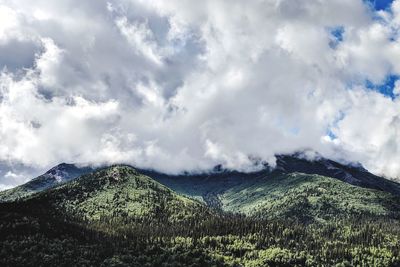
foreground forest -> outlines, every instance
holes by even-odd
[[[399,198],[392,194],[377,190],[358,187],[327,177],[304,174],[295,174],[265,178],[261,184],[241,185],[227,191],[218,198],[223,203],[219,206],[209,205],[205,202],[176,192],[151,178],[128,166],[114,166],[85,175],[61,185],[14,201],[0,204],[0,266],[400,266],[400,241]],[[243,199],[243,204],[238,203],[238,199]],[[234,192],[242,197],[234,197]]]
[[[8,212],[2,209],[0,228],[2,234],[1,241],[0,262],[1,266],[316,266],[320,265],[331,266],[400,266],[400,226],[398,221],[386,220],[371,220],[364,218],[354,218],[347,221],[335,221],[322,225],[306,225],[295,222],[257,220],[235,215],[209,217],[200,223],[190,221],[183,224],[167,225],[160,222],[132,221],[104,222],[94,230],[83,223],[70,223],[63,218],[45,217]],[[113,224],[122,224],[130,225],[117,234],[112,233]]]

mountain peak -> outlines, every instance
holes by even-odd
[[[36,179],[38,179],[41,183],[46,182],[51,184],[54,183],[61,183],[66,182],[75,178],[83,174],[90,172],[94,170],[93,168],[88,166],[84,167],[81,167],[75,164],[69,163],[61,163],[52,168],[46,172],[46,173],[39,177],[32,180],[32,183]]]
[[[57,182],[60,183],[65,181],[70,180],[79,169],[80,168],[73,164],[64,163],[61,163],[47,171],[44,175],[49,179],[53,179]]]
[[[25,197],[30,195],[36,192],[41,191],[72,180],[80,176],[94,171],[95,169],[92,167],[81,167],[75,164],[62,163],[55,166],[43,174],[35,178],[24,184],[12,189],[4,191],[0,193],[0,202],[11,201],[21,197]]]
[[[359,163],[351,163],[345,164],[322,157],[323,156],[308,157],[303,154],[296,153],[289,155],[276,155],[276,167],[271,171],[274,173],[292,173],[296,172],[308,174],[316,174],[337,179],[353,185],[389,192],[396,195],[400,195],[400,185],[394,182],[375,175],[369,172]]]
[[[179,195],[172,190],[147,176],[142,174],[132,167],[127,165],[112,165],[81,176],[74,180],[61,186],[49,190],[44,194],[39,194],[32,197],[46,201],[52,205],[67,207],[68,212],[74,210],[73,214],[85,214],[85,217],[94,221],[102,218],[115,219],[116,210],[122,212],[124,217],[140,219],[156,218],[160,220],[166,220],[173,222],[184,220],[189,216],[196,216],[206,210],[205,205],[190,198]]]

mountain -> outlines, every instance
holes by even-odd
[[[359,164],[344,164],[318,156],[313,159],[306,158],[303,153],[298,152],[290,155],[276,155],[276,166],[273,168],[267,166],[263,170],[250,173],[246,173],[235,171],[224,170],[219,167],[210,172],[195,174],[169,175],[150,170],[141,169],[137,169],[137,171],[154,179],[178,192],[203,201],[212,206],[216,207],[220,205],[217,195],[238,185],[245,185],[261,177],[272,177],[279,175],[295,173],[314,174],[327,177],[331,177],[350,184],[360,187],[374,189],[400,196],[400,184],[375,175],[369,172]],[[81,175],[93,172],[95,169],[91,167],[82,167],[72,164],[61,163],[44,174],[32,180],[25,184],[12,189],[0,192],[0,201],[10,201],[56,186],[61,183],[77,178]]]
[[[72,180],[84,174],[89,173],[94,171],[94,168],[90,167],[81,167],[77,165],[73,164],[62,163],[52,168],[45,173],[39,176],[24,184],[11,189],[0,192],[0,202],[11,201],[24,197],[28,196],[36,192],[39,192],[44,190]]]
[[[166,222],[173,223],[179,221],[183,221],[190,217],[196,216],[208,211],[204,204],[176,193],[170,189],[148,177],[139,173],[133,168],[129,166],[119,165],[109,167],[97,170],[91,173],[82,175],[78,178],[50,189],[25,198],[23,202],[25,206],[34,206],[38,203],[44,204],[46,210],[55,210],[61,214],[73,217],[79,220],[83,219],[89,221],[103,221],[111,219],[120,218],[140,220],[163,220]]]
[[[236,186],[218,195],[223,210],[233,212],[241,212],[247,215],[252,216],[274,219],[278,218],[283,219],[295,219],[304,222],[309,222],[313,221],[324,222],[338,218],[357,216],[383,217],[400,218],[400,197],[378,190],[354,186],[336,179],[328,177],[313,174],[313,175],[301,173],[291,173],[267,177],[254,182],[245,186]]]
[[[398,217],[399,210],[400,185],[392,181],[373,175],[359,165],[346,165],[320,157],[311,160],[304,157],[301,153],[290,155],[277,155],[276,167],[250,173],[245,173],[220,169],[209,173],[177,175],[168,175],[148,170],[135,169],[128,166],[120,166],[131,170],[131,174],[145,180],[143,184],[148,184],[152,181],[163,187],[152,187],[153,189],[168,188],[169,192],[176,194],[176,198],[187,202],[189,198],[219,211],[241,213],[250,216],[260,216],[264,218],[282,218],[287,217],[309,221],[328,221],[330,217],[351,216],[358,214],[367,214],[373,216],[382,216]],[[100,175],[90,167],[81,168],[71,164],[60,164],[42,175],[21,186],[0,193],[0,201],[10,201],[28,196],[55,187],[55,191],[51,190],[46,193],[52,192],[54,199],[47,202],[60,203],[70,211],[81,213],[87,211],[85,218],[98,218],[106,216],[111,216],[116,207],[126,213],[124,216],[130,216],[140,198],[150,200],[143,201],[138,209],[145,214],[151,210],[155,213],[155,207],[142,207],[146,203],[154,203],[153,199],[145,198],[143,194],[130,193],[134,184],[129,183],[130,179],[114,184],[119,186],[114,188],[104,173],[102,179],[94,178]],[[83,199],[73,194],[86,194],[91,197],[81,203],[77,199]],[[177,201],[166,204],[169,207],[176,206]],[[147,192],[150,196],[158,194]],[[107,186],[98,183],[103,181]],[[301,209],[301,213],[293,212]],[[89,188],[94,191],[88,192]]]
[[[252,173],[244,173],[222,170],[207,174],[172,176],[121,165],[112,166],[96,170],[65,182],[54,184],[48,188],[12,201],[0,203],[0,266],[227,266],[259,267],[264,266],[400,266],[400,197],[393,192],[388,192],[382,188],[354,185],[335,177],[296,172],[297,166],[304,166],[285,159],[286,164],[280,163],[275,170],[264,170]],[[312,162],[308,165],[313,167],[316,163]]]
[[[164,266],[165,256],[170,257],[168,261],[175,261],[176,254],[184,264],[193,262],[199,254],[185,256],[183,252],[158,250],[147,243],[153,235],[160,248],[164,241],[156,236],[180,234],[189,234],[212,218],[219,218],[218,214],[200,202],[178,194],[148,177],[141,174],[129,166],[118,165],[100,169],[84,175],[80,177],[14,201],[0,203],[0,232],[0,266],[77,266]],[[114,262],[113,254],[124,254],[126,249],[135,249],[140,254],[154,255],[164,253],[159,262],[149,265],[150,259],[146,257],[128,258],[129,264],[118,264]],[[215,262],[207,257],[194,266],[208,266]]]
[[[243,213],[249,216],[253,216],[273,219],[280,218],[291,218],[303,221],[325,221],[333,218],[353,216],[362,214],[374,217],[379,216],[400,217],[400,197],[389,192],[353,185],[335,178],[314,174],[308,174],[296,172],[291,173],[260,171],[260,172],[244,174],[233,172],[205,175],[185,176],[178,176],[174,177],[152,173],[146,173],[152,178],[182,194],[199,200],[214,208],[227,212]]]
[[[353,185],[389,192],[396,195],[400,195],[400,184],[375,175],[369,172],[359,164],[342,164],[338,162],[321,157],[317,157],[311,160],[306,158],[300,153],[297,153],[293,155],[277,155],[276,167],[272,172],[283,173],[292,173],[296,172],[308,174],[316,174],[328,177],[332,177]]]
[[[169,222],[181,221],[196,214],[209,213],[207,207],[223,212],[240,213],[245,215],[272,219],[283,218],[297,219],[305,222],[316,221],[322,222],[334,218],[364,214],[372,217],[383,216],[398,218],[400,213],[400,196],[383,190],[350,184],[348,180],[343,181],[336,176],[335,178],[318,174],[309,174],[305,172],[314,169],[316,173],[337,174],[339,169],[331,173],[331,165],[290,157],[278,158],[277,167],[272,171],[267,170],[251,173],[223,171],[208,174],[172,176],[138,169],[123,165],[118,165],[97,170],[72,179],[82,170],[72,165],[60,165],[25,185],[27,187],[42,188],[33,195],[25,195],[26,203],[47,203],[47,209],[60,211],[65,214],[90,221],[97,221],[112,218],[118,213],[120,218],[151,219],[164,219]],[[59,181],[53,177],[62,175],[64,182],[70,178],[70,182],[46,183],[44,186],[53,185],[49,190],[43,190],[43,181]],[[351,167],[341,166],[351,170],[358,175]],[[67,169],[72,171],[67,175]],[[383,184],[378,180],[377,185]]]
[[[400,214],[400,184],[377,176],[370,173],[359,165],[346,165],[330,160],[319,157],[312,160],[307,159],[300,154],[277,156],[276,168],[267,168],[258,172],[246,173],[223,170],[206,174],[169,176],[155,172],[142,170],[141,172],[149,176],[179,193],[202,201],[209,206],[225,212],[236,212],[252,216],[274,219],[279,218],[291,218],[305,222],[316,221],[322,222],[334,218],[361,215],[374,217],[379,216],[386,216],[398,218]]]

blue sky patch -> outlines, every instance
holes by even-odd
[[[327,137],[328,135],[330,139],[333,140],[337,139],[337,136],[333,133],[332,129],[328,129],[327,133]]]
[[[339,43],[343,41],[343,35],[345,31],[344,27],[342,26],[338,26],[336,27],[332,27],[328,28],[329,33],[330,31],[331,39],[329,43],[329,46],[332,48],[336,48]]]
[[[376,10],[384,10],[390,8],[391,3],[392,5],[393,0],[367,0],[365,1],[372,5]]]
[[[396,75],[389,75],[384,81],[383,83],[379,84],[375,84],[368,80],[366,82],[366,84],[365,84],[368,89],[374,90],[383,94],[384,95],[393,99],[395,98],[393,91],[395,84],[395,83],[399,78],[400,80],[400,76]]]
[[[344,119],[346,114],[345,113],[344,111],[340,111],[333,123],[329,126],[326,132],[327,137],[328,136],[333,140],[337,139],[337,136],[335,134],[333,129],[338,127],[339,122]]]

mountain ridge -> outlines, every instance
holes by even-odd
[[[195,210],[199,213],[215,211],[241,214],[272,219],[282,218],[299,220],[304,222],[318,221],[322,222],[333,217],[357,216],[361,214],[369,216],[387,216],[393,218],[400,218],[400,196],[385,191],[353,185],[335,178],[312,174],[293,172],[289,173],[267,172],[248,173],[246,177],[242,173],[230,172],[221,172],[216,176],[210,175],[205,177],[197,176],[190,179],[186,176],[172,179],[176,184],[171,184],[171,177],[163,177],[147,174],[140,170],[127,165],[114,165],[109,167],[101,168],[51,188],[31,194],[19,199],[20,203],[47,203],[51,210],[62,210],[62,213],[77,214],[86,220],[102,220],[106,218],[112,218],[115,211],[123,212],[123,217],[148,218],[157,218],[159,212],[163,217],[180,218],[190,215]],[[188,211],[184,211],[188,203],[190,207]]]
[[[313,160],[309,160],[303,157],[296,157],[285,155],[277,155],[277,166],[273,171],[289,173],[294,172],[299,172],[309,174],[317,174],[338,179],[353,185],[390,192],[396,195],[400,195],[400,184],[391,180],[372,174],[360,165],[348,164],[347,165],[328,159],[322,157],[318,157]]]
[[[26,183],[16,187],[0,192],[0,202],[8,201],[12,201],[18,198],[27,196],[47,189],[72,180],[80,176],[94,171],[96,169],[89,166],[85,166],[81,167],[77,164],[65,163],[60,163],[47,171],[43,174],[31,180]]]
[[[220,168],[215,168],[209,172],[198,173],[194,174],[187,173],[175,175],[170,175],[151,170],[138,168],[125,164],[118,165],[133,167],[141,173],[148,176],[180,193],[185,194],[205,202],[214,206],[218,206],[219,201],[216,196],[223,191],[242,183],[252,183],[260,177],[273,177],[277,175],[295,173],[315,174],[337,179],[353,185],[388,192],[394,195],[400,196],[400,184],[390,180],[375,175],[369,172],[360,165],[347,165],[328,159],[319,156],[312,159],[307,159],[301,152],[289,155],[276,155],[276,166],[273,168],[267,166],[262,170],[248,173],[232,170],[227,170]],[[105,166],[99,168],[89,167],[80,167],[74,164],[61,163],[43,174],[22,185],[15,188],[0,192],[0,202],[9,201],[32,194],[74,179],[82,175],[107,167]],[[197,190],[197,194],[192,192]]]

